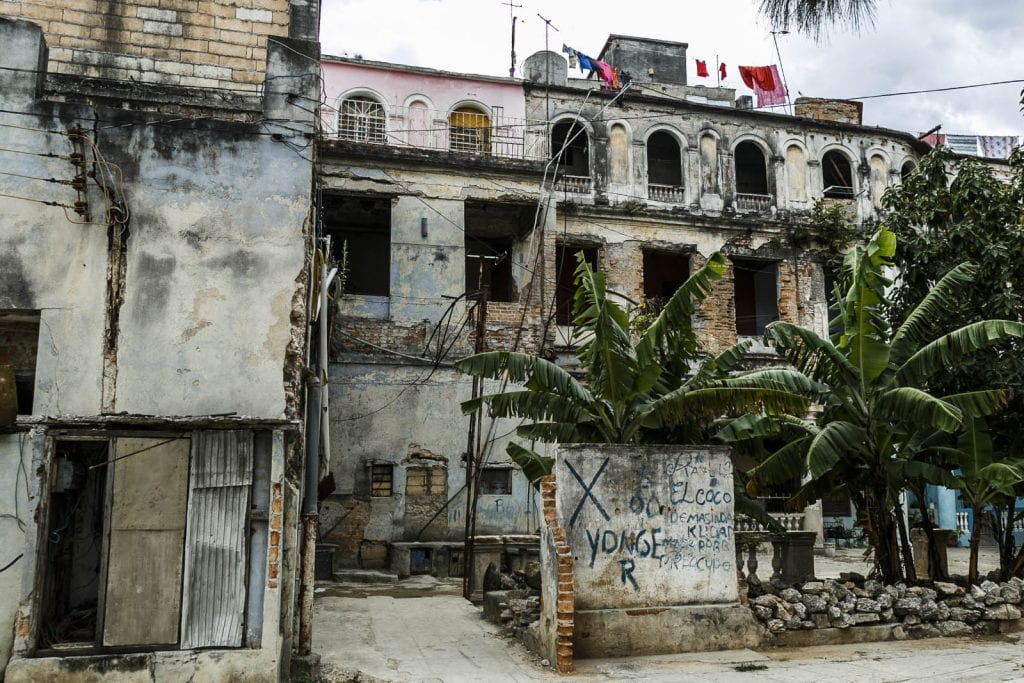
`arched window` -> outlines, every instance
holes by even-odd
[[[745,141],[738,144],[734,152],[735,164],[735,171],[736,191],[740,194],[760,195],[764,196],[768,195],[767,170],[765,157],[761,149],[755,142]]]
[[[449,116],[449,147],[452,151],[475,152],[490,152],[490,120],[488,115],[473,107],[464,106],[453,110]]]
[[[657,195],[668,193],[672,195],[679,193],[683,188],[681,154],[680,146],[676,138],[666,131],[659,131],[652,134],[647,140],[647,155],[649,194],[651,199],[666,200],[672,200]]]
[[[790,201],[807,202],[807,166],[804,151],[798,146],[792,145],[787,148],[786,159],[786,173]]]
[[[589,139],[586,129],[576,121],[564,120],[554,125],[551,134],[551,157],[555,157],[562,151],[561,161],[557,164],[557,173],[556,190],[580,193],[588,193],[591,189],[589,150]]]
[[[869,157],[869,187],[872,204],[875,208],[881,208],[881,200],[887,188],[888,180],[888,165],[885,159],[880,155],[876,154]]]
[[[830,150],[822,157],[823,196],[827,198],[852,198],[854,194],[853,179],[851,165],[849,159],[841,152],[837,150]]]
[[[349,97],[342,101],[338,116],[338,134],[341,139],[361,142],[386,143],[386,117],[385,110],[382,104],[372,98],[364,96]]]
[[[905,182],[910,175],[915,172],[917,168],[913,161],[909,161],[905,162],[901,168],[901,181]]]

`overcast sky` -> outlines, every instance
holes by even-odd
[[[860,31],[836,30],[821,44],[795,34],[777,36],[791,97],[798,95],[845,98],[1024,78],[1024,1],[1015,0],[879,0],[875,24]],[[526,56],[544,48],[544,24],[536,14],[546,16],[559,31],[550,31],[551,48],[558,51],[563,43],[596,58],[610,33],[666,39],[688,43],[688,83],[714,85],[714,79],[697,79],[693,59],[706,59],[711,67],[716,55],[729,66],[725,85],[737,88],[738,94],[750,94],[738,76],[736,65],[768,65],[778,62],[768,25],[756,14],[756,0],[622,0],[616,3],[603,0],[517,0],[517,70]],[[498,0],[323,0],[321,37],[323,52],[447,70],[502,76],[508,76],[510,27],[509,8]],[[947,92],[872,99],[864,101],[864,123],[919,133],[942,123],[942,132],[1024,136],[1024,116],[1020,111],[1020,83]]]

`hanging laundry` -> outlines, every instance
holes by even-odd
[[[1017,146],[1018,140],[1017,136],[978,136],[978,146],[980,156],[988,158],[1003,159],[1007,159]]]
[[[598,72],[599,77],[608,85],[614,87],[614,77],[612,71],[612,67],[608,64],[599,60],[590,60]]]
[[[703,78],[709,77],[709,73],[707,67],[706,61],[702,60],[696,60],[696,66],[697,76]]]
[[[593,60],[581,52],[577,52],[577,56],[579,61],[579,67],[581,71],[592,72],[596,68],[594,64],[595,60]]]
[[[569,68],[574,69],[578,67],[578,61],[577,52],[573,51],[568,54],[568,58]]]
[[[623,87],[627,86],[631,83],[632,79],[631,72],[623,70],[618,73]]]
[[[611,68],[612,76],[612,87],[617,89],[621,89],[622,85],[619,74],[618,70],[614,67]]]
[[[767,77],[763,79],[766,83],[770,81],[772,88],[762,88],[755,78],[753,89],[756,97],[757,107],[762,107],[785,104],[789,98],[781,78],[775,65],[769,67],[764,67],[768,72]]]
[[[775,88],[775,80],[771,71],[770,67],[765,66],[761,67],[738,66],[740,76],[744,83],[748,88],[755,89],[755,86],[765,91],[773,91]]]
[[[725,80],[726,76],[726,63],[722,62],[719,66],[719,70],[720,80]]]

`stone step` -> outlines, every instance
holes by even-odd
[[[333,572],[334,581],[353,583],[376,584],[392,584],[397,583],[398,579],[397,575],[395,574],[374,570],[346,569]]]

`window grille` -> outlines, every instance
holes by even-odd
[[[379,102],[367,97],[353,97],[343,101],[339,110],[338,133],[341,139],[361,142],[380,143],[386,143],[386,116],[384,108]]]
[[[393,466],[388,464],[371,466],[371,496],[376,497],[390,497],[393,493]]]

